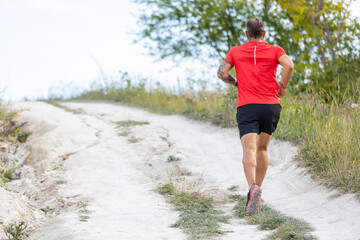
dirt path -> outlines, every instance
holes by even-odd
[[[37,102],[31,103],[27,102],[16,105],[29,109],[21,114],[23,118],[28,118],[50,129],[42,134],[42,149],[48,149],[47,158],[58,158],[62,156],[65,171],[64,184],[61,184],[59,193],[65,202],[73,202],[73,207],[55,217],[32,235],[32,239],[187,239],[179,229],[168,227],[177,220],[177,214],[161,195],[157,194],[154,190],[159,183],[164,183],[171,177],[186,176],[194,181],[200,177],[205,181],[203,187],[213,192],[215,198],[226,206],[227,188],[238,184],[240,193],[246,194],[247,189],[241,163],[241,150],[237,129],[224,129],[205,123],[191,120],[178,116],[163,116],[132,108],[110,104],[98,103],[63,103],[68,107],[74,109],[82,108],[86,114],[74,114],[44,103]],[[360,239],[360,203],[351,195],[336,197],[336,193],[316,184],[296,166],[292,161],[297,148],[288,142],[273,140],[269,150],[270,167],[263,186],[263,197],[265,201],[281,212],[307,221],[315,228],[314,235],[321,239]],[[224,225],[224,229],[233,231],[221,237],[223,239],[261,239],[269,233],[256,230],[255,226],[246,225],[240,220],[234,220],[229,224]],[[114,122],[129,119],[139,121],[147,121],[151,124],[131,127],[127,136],[119,136],[119,130]],[[169,155],[181,156],[182,161],[170,165],[166,160]],[[37,142],[35,138],[29,141]],[[133,141],[129,142],[131,136]]]

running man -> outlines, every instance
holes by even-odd
[[[241,142],[243,149],[243,165],[249,188],[248,199],[246,206],[246,213],[249,217],[257,212],[262,191],[261,188],[268,166],[268,161],[267,150],[271,137],[275,130],[280,117],[281,107],[278,98],[282,98],[285,95],[286,89],[294,69],[294,64],[290,58],[281,47],[271,45],[263,41],[266,33],[264,24],[259,18],[254,18],[247,21],[245,33],[249,41],[241,45],[231,48],[226,57],[219,67],[217,75],[222,80],[227,83],[237,86],[238,90],[237,107],[237,119]],[[278,63],[283,67],[282,74],[282,81],[278,85],[276,77],[276,72]],[[228,72],[235,66],[236,75],[236,79]]]

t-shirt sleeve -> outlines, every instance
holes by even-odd
[[[232,67],[234,66],[233,56],[232,51],[233,53],[233,48],[231,48],[226,57],[224,60],[228,62],[229,62]]]
[[[277,63],[279,63],[279,59],[282,55],[286,55],[286,53],[283,48],[282,48],[278,46],[277,45],[276,56]]]

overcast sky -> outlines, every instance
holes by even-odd
[[[0,0],[0,91],[6,87],[4,99],[17,100],[25,97],[32,98],[46,95],[50,86],[56,85],[60,82],[64,83],[72,81],[80,85],[87,86],[90,81],[96,79],[99,75],[99,68],[97,61],[108,75],[114,75],[120,70],[132,73],[140,73],[146,77],[155,77],[163,81],[171,76],[171,82],[176,83],[175,74],[180,74],[179,69],[169,70],[174,64],[169,61],[155,62],[156,58],[144,55],[146,51],[141,44],[132,44],[134,37],[128,34],[136,28],[136,18],[133,14],[138,6],[130,0],[80,0],[59,0],[55,1],[47,0]]]
[[[130,0],[29,0],[0,0],[0,91],[6,87],[5,93],[0,97],[10,100],[19,100],[25,97],[30,98],[45,97],[50,87],[56,85],[60,82],[65,83],[72,81],[81,86],[87,86],[90,81],[96,79],[99,74],[98,62],[107,74],[114,75],[120,70],[132,73],[140,73],[146,77],[151,77],[170,84],[176,84],[177,76],[183,74],[184,68],[172,68],[173,64],[169,61],[153,62],[157,59],[144,55],[146,51],[141,44],[132,44],[133,37],[127,33],[137,28],[136,17],[131,13],[136,13],[137,5]],[[359,17],[360,13],[360,5],[358,1],[352,9]]]

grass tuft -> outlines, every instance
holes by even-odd
[[[246,207],[247,197],[236,194],[229,197],[234,200],[238,201],[235,207],[236,215],[241,218],[246,218],[249,223],[259,225],[260,230],[275,230],[272,234],[267,237],[267,239],[289,240],[292,239],[315,240],[313,239],[317,239],[308,233],[313,230],[308,224],[304,222],[294,218],[286,216],[275,210],[263,203],[260,204],[258,213],[250,217],[246,216],[245,205]]]
[[[8,170],[4,172],[3,176],[5,179],[5,181],[12,181],[16,179],[16,178],[17,177],[13,176],[13,172],[12,170]]]
[[[120,127],[127,128],[140,125],[145,125],[150,123],[146,121],[135,121],[130,119],[128,120],[123,121],[119,121],[113,122],[117,124],[117,127]]]
[[[76,114],[84,114],[84,110],[82,108],[72,109],[60,104],[60,103],[54,100],[46,100],[45,102],[54,106],[62,109],[66,111],[67,112],[73,113]]]
[[[169,155],[167,159],[168,162],[173,162],[180,161],[183,160],[179,157],[173,156],[174,155]]]
[[[237,191],[239,188],[239,186],[237,185],[233,185],[227,189],[230,191]]]
[[[136,121],[129,119],[124,121],[119,121],[113,122],[118,126],[116,127],[121,129],[121,130],[118,134],[118,136],[128,136],[130,133],[130,127],[137,126],[139,126],[149,124],[149,122],[145,121]],[[129,143],[135,143],[141,140],[142,139],[138,139],[133,136],[131,136],[128,140]]]
[[[180,217],[178,221],[170,226],[183,229],[183,231],[189,235],[191,239],[211,239],[216,236],[223,234],[224,232],[220,230],[219,224],[227,222],[228,218],[219,211],[213,208],[213,199],[198,192],[187,192],[179,190],[172,182],[159,186],[158,192],[163,195],[169,198],[171,203],[175,206],[176,210],[180,212]]]
[[[131,132],[127,129],[125,129],[118,133],[118,136],[120,136],[124,137],[129,135],[130,133]]]
[[[22,235],[26,235],[27,234],[23,231],[27,228],[27,225],[23,222],[18,223],[14,222],[16,223],[11,223],[8,227],[4,228],[4,231],[6,236],[8,240],[20,240]]]
[[[0,141],[6,141],[12,143],[20,142],[21,143],[25,143],[27,139],[28,135],[20,130],[25,124],[26,126],[26,122],[24,122],[17,124],[17,123],[13,121],[13,119],[18,112],[19,111],[9,111],[8,109],[4,108],[1,106],[2,102],[0,100]]]
[[[296,219],[289,218],[273,233],[269,236],[268,235],[268,239],[275,240],[279,239],[284,240],[312,240],[316,239],[316,238],[306,233],[312,229],[307,224]]]
[[[128,140],[129,143],[135,143],[140,141],[142,139],[137,138],[133,136],[131,136]]]
[[[87,209],[88,205],[89,204],[81,201],[78,204],[79,208],[80,208],[78,212],[79,214],[79,221],[82,222],[87,222],[90,217],[89,215],[93,212]]]

